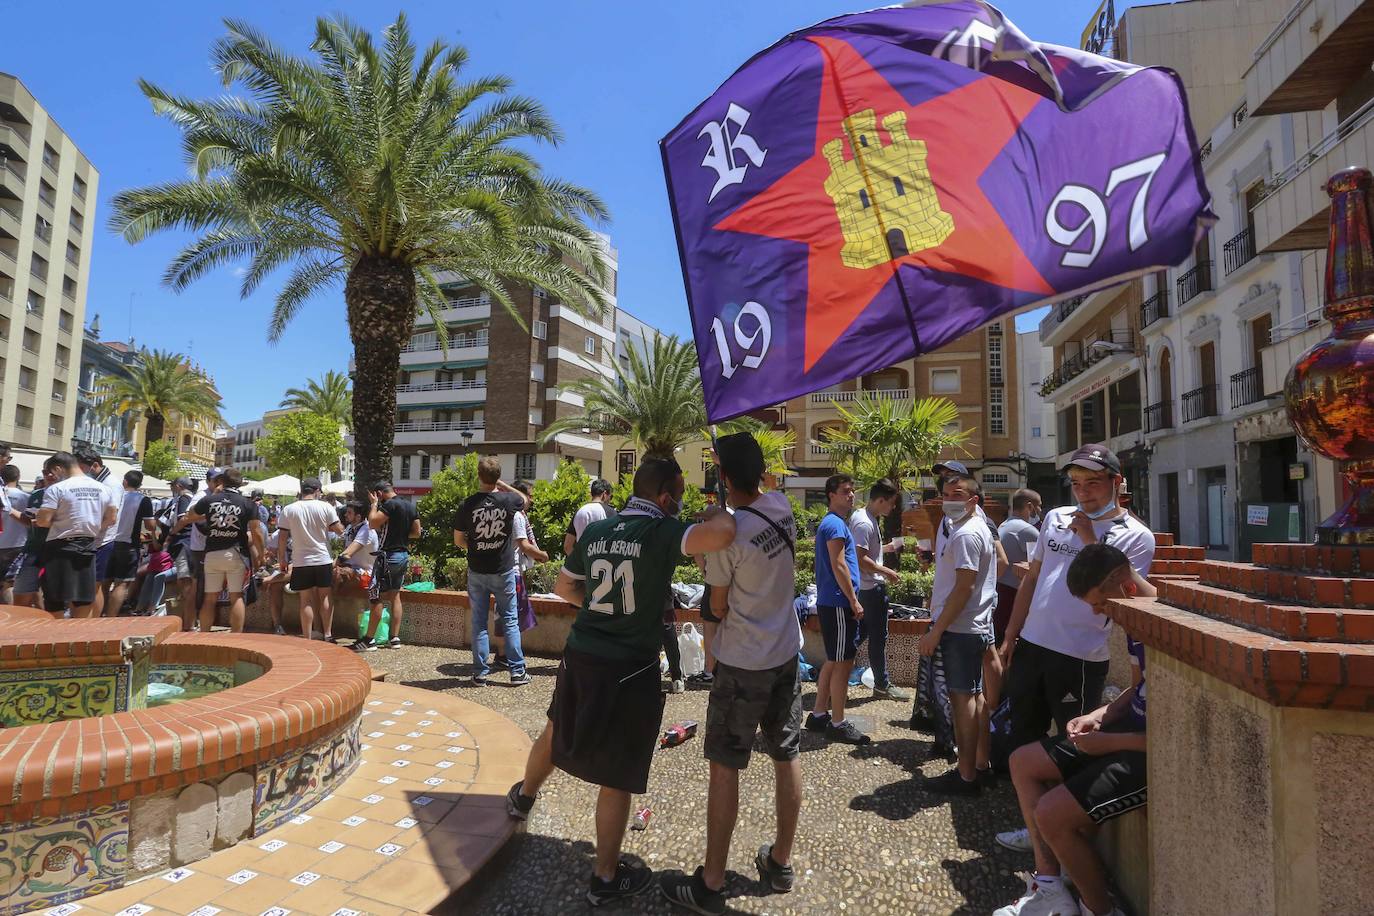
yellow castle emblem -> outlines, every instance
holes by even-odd
[[[955,228],[950,214],[941,209],[926,163],[927,154],[925,141],[908,138],[905,112],[896,111],[883,118],[882,125],[891,139],[885,147],[879,139],[875,111],[869,108],[845,119],[843,126],[854,154],[848,161],[844,157],[844,141],[838,138],[825,144],[822,149],[831,169],[823,188],[833,200],[845,240],[841,255],[845,267],[870,268],[901,256],[941,245]]]

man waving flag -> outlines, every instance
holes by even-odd
[[[1104,286],[1184,260],[1212,218],[1181,85],[1172,71],[1140,67],[1027,39],[998,10],[979,0],[913,4],[838,17],[790,35],[746,63],[661,142],[709,416],[714,423],[928,352],[1001,315]]]

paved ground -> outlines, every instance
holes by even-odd
[[[831,746],[808,732],[802,745],[805,798],[794,866],[798,871],[797,887],[790,895],[763,895],[752,862],[756,849],[771,839],[773,824],[771,766],[758,755],[742,777],[740,816],[730,857],[731,912],[785,914],[850,912],[870,914],[986,913],[1018,896],[1031,859],[1002,850],[993,840],[995,832],[1019,825],[1012,788],[1005,781],[979,799],[950,801],[922,789],[922,779],[944,772],[946,761],[929,759],[930,735],[908,730],[909,705],[856,697],[869,691],[853,687],[855,719],[876,738],[868,748]],[[557,772],[547,785],[523,834],[450,908],[466,914],[581,913],[592,855],[594,788]],[[694,871],[704,852],[707,770],[699,738],[656,756],[645,803],[655,811],[648,831],[628,833],[624,851],[660,870]],[[368,654],[367,660],[396,683],[454,693],[502,712],[535,738],[542,727],[556,672],[556,660],[531,659],[532,685],[516,689],[494,681],[484,689],[470,686],[470,655],[464,650],[407,647]],[[705,717],[707,692],[693,689],[668,699],[664,723]],[[656,893],[608,909],[613,912],[668,913],[668,904]],[[814,693],[809,686],[803,700],[809,709]]]

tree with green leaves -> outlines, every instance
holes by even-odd
[[[820,444],[827,448],[837,468],[849,472],[865,487],[880,478],[887,477],[901,490],[913,488],[944,452],[967,453],[964,447],[971,434],[970,430],[950,431],[959,419],[958,407],[947,398],[931,397],[914,400],[892,399],[861,391],[856,400],[847,404],[832,402],[840,416],[840,426],[823,428]],[[900,494],[887,527],[889,537],[900,533],[900,518],[904,502]]]
[[[463,502],[478,490],[477,466],[480,455],[469,453],[458,458],[447,467],[432,476],[430,492],[418,500],[417,507],[422,523],[422,536],[416,544],[416,552],[432,558],[436,570],[445,570],[449,560],[460,556],[459,549],[453,544],[453,533],[457,525],[458,511]]]
[[[140,464],[142,471],[147,475],[167,481],[171,481],[179,475],[179,457],[177,449],[173,444],[163,440],[159,440],[150,443],[143,453]]]
[[[540,442],[548,442],[559,433],[588,429],[601,436],[622,437],[632,442],[644,457],[673,457],[677,450],[704,437],[707,421],[695,347],[672,336],[658,336],[641,352],[640,348],[628,347],[628,368],[617,364],[612,380],[597,374],[562,385],[562,390],[581,396],[584,402],[582,412],[557,419],[545,428]]]
[[[151,444],[164,440],[168,418],[178,416],[192,423],[200,421],[224,424],[220,411],[221,399],[208,377],[181,354],[168,351],[143,349],[140,354],[139,362],[129,367],[126,375],[104,377],[95,393],[97,410],[106,416],[116,416],[129,412],[142,417],[146,422],[142,451],[146,454]]]
[[[291,269],[278,292],[268,337],[275,341],[310,298],[341,283],[356,366],[352,412],[358,480],[389,477],[400,355],[422,310],[444,334],[440,312],[447,303],[436,276],[442,271],[460,275],[514,314],[511,285],[539,286],[573,310],[600,316],[608,304],[603,246],[584,221],[607,219],[607,210],[592,192],[543,174],[530,149],[559,141],[559,130],[538,101],[511,93],[511,80],[501,76],[462,79],[467,50],[437,41],[419,51],[403,14],[382,32],[381,41],[345,18],[318,19],[310,58],[292,55],[242,20],[226,20],[227,34],[210,49],[213,68],[227,90],[238,85],[243,93],[197,100],[139,81],[155,112],[176,123],[192,178],[122,191],[114,199],[113,228],[133,243],[165,229],[189,230],[198,236],[167,266],[163,281],[178,291],[227,261],[247,260],[239,292],[247,298],[276,270]]]
[[[329,369],[320,380],[309,379],[305,388],[288,388],[279,406],[286,408],[297,408],[333,418],[347,429],[352,430],[352,397],[348,377],[340,372]]]
[[[540,547],[554,557],[562,556],[563,535],[578,508],[587,502],[592,478],[578,461],[562,461],[552,480],[538,480],[532,486],[531,501],[527,514]]]
[[[321,469],[335,469],[346,450],[337,421],[329,417],[303,412],[283,415],[268,424],[263,435],[257,441],[256,450],[276,473],[286,473],[301,478],[319,475]]]

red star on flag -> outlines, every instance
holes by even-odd
[[[802,242],[809,247],[804,370],[809,371],[905,264],[967,276],[1008,288],[1046,295],[1054,291],[1028,259],[980,187],[977,180],[1015,134],[1022,120],[1042,99],[1037,95],[997,79],[982,78],[913,107],[849,44],[834,38],[809,38],[822,52],[824,70],[817,115],[814,154],[719,222],[714,228]],[[905,112],[907,136],[926,143],[926,163],[940,209],[952,218],[953,229],[939,244],[867,267],[846,267],[840,253],[846,242],[835,203],[824,187],[832,169],[822,148],[833,140],[844,140],[846,161],[855,156],[843,127],[846,117],[871,109],[879,123],[893,112]],[[879,128],[879,144],[892,141],[887,131]]]

